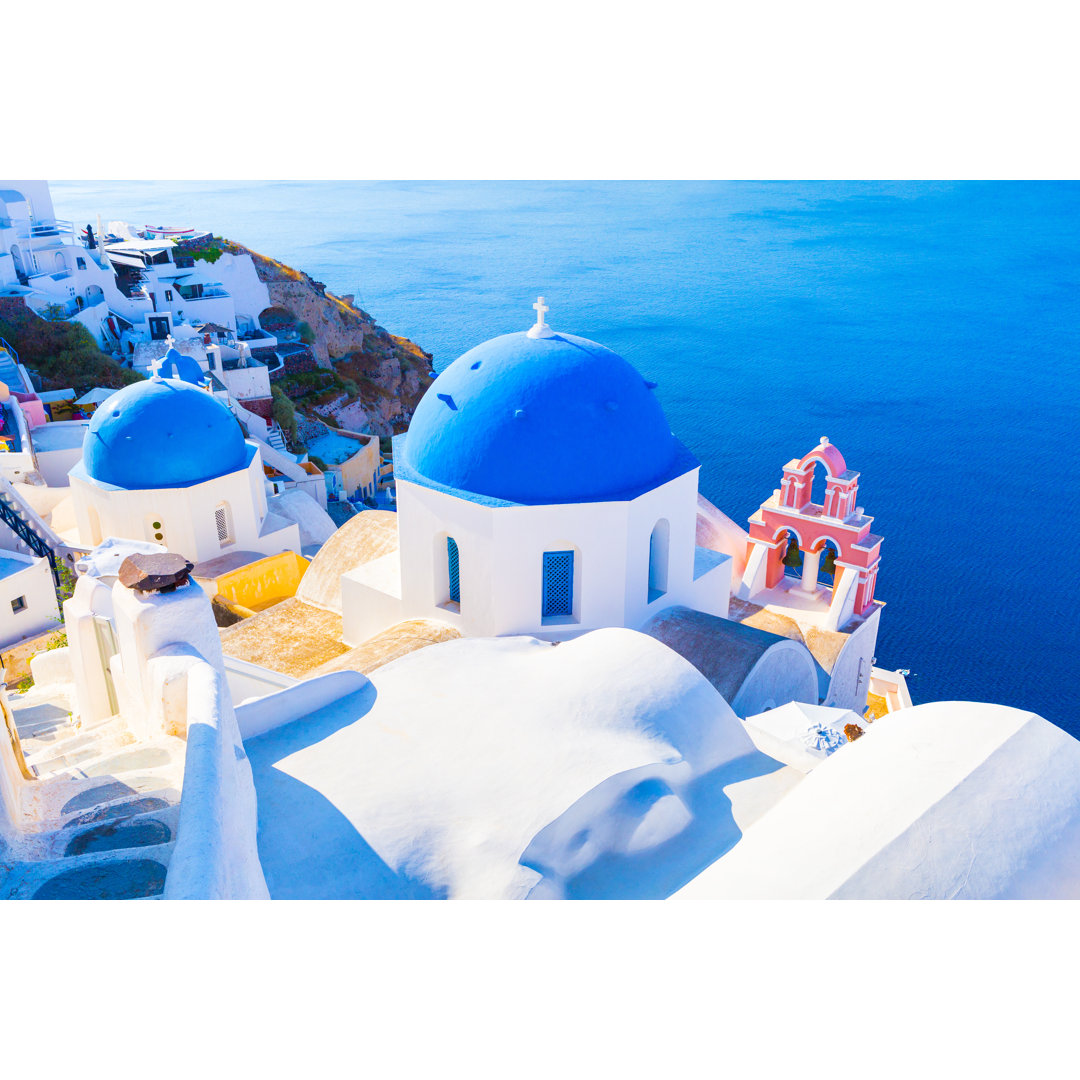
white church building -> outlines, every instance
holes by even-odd
[[[731,557],[696,545],[699,462],[671,431],[651,386],[629,363],[601,344],[550,329],[541,297],[536,325],[528,331],[500,336],[471,349],[443,371],[418,406],[407,433],[394,438],[399,550],[353,570],[341,579],[345,640],[353,645],[403,619],[430,618],[446,621],[467,636],[531,635],[558,640],[597,627],[639,627],[660,609],[680,604],[721,617],[727,616],[732,577]]]
[[[82,458],[69,472],[71,498],[79,535],[90,548],[111,537],[148,541],[183,554],[197,564],[233,550],[273,554],[286,550],[301,551],[299,526],[269,510],[261,452],[254,441],[246,440],[232,412],[206,390],[180,379],[155,377],[126,387],[109,398],[95,413],[85,435]]]

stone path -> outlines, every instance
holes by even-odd
[[[9,696],[26,764],[35,778],[23,785],[19,830],[6,850],[0,840],[0,899],[120,899],[151,898],[161,895],[174,844],[186,745],[183,740],[168,736],[139,743],[120,717],[82,725],[71,718],[70,688],[48,688]]]

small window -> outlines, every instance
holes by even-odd
[[[19,613],[27,608],[26,596],[21,596],[11,600],[11,608],[14,613]]]
[[[652,530],[649,540],[648,589],[646,600],[650,603],[662,596],[667,590],[669,537],[669,522],[665,519],[661,519]]]
[[[460,604],[459,552],[456,542],[452,537],[447,537],[447,555],[449,594],[449,601]]]
[[[165,290],[164,294],[166,302],[171,302],[173,298],[172,290]]]
[[[86,265],[85,258],[78,256],[76,258],[76,264],[78,269],[85,269]]]
[[[224,547],[231,545],[234,541],[231,525],[231,517],[227,503],[222,503],[215,510],[215,521],[219,546]]]
[[[574,552],[570,551],[544,552],[543,560],[542,617],[547,617],[573,616]]]

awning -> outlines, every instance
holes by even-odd
[[[142,258],[132,255],[117,252],[107,248],[106,251],[109,259],[113,264],[130,267],[144,269],[146,268],[146,263]]]
[[[76,405],[96,404],[99,405],[113,395],[119,391],[106,388],[94,388],[75,402]]]

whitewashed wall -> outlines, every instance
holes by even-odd
[[[263,534],[268,505],[260,453],[256,452],[246,468],[188,488],[129,490],[102,487],[71,473],[70,484],[79,534],[92,547],[108,536],[156,541],[151,522],[161,521],[164,539],[159,542],[197,563],[231,550],[250,550],[272,555],[285,550],[300,551],[299,528],[293,523]],[[214,510],[224,500],[231,511],[233,543],[223,546],[218,540]]]

